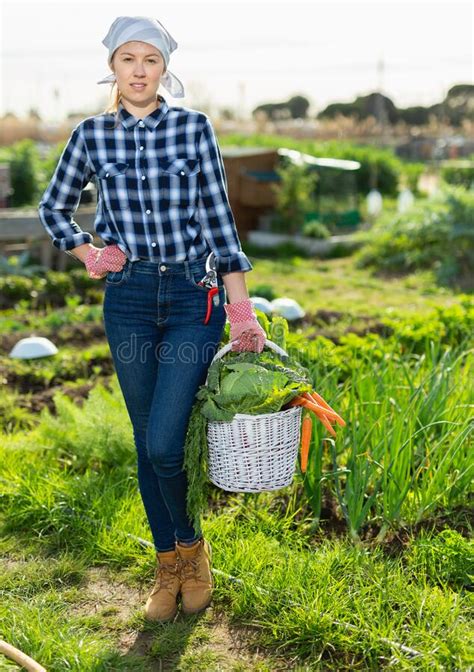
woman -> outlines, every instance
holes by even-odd
[[[185,436],[197,388],[206,381],[208,368],[221,340],[227,316],[234,351],[262,351],[265,338],[249,299],[244,274],[253,268],[241,247],[227,196],[227,183],[221,153],[208,115],[186,107],[171,106],[157,93],[160,83],[175,97],[185,96],[181,81],[168,68],[169,59],[177,44],[161,23],[153,18],[120,16],[113,22],[103,42],[109,51],[108,62],[113,73],[97,83],[116,83],[113,104],[104,113],[86,118],[75,127],[61,156],[53,176],[39,204],[39,216],[57,248],[83,261],[90,278],[105,278],[104,325],[119,382],[133,428],[137,456],[139,488],[156,549],[157,565],[156,582],[144,608],[149,620],[170,620],[176,615],[179,592],[183,613],[195,613],[207,607],[212,598],[211,547],[199,529],[194,529],[186,513],[187,477],[183,468]],[[94,247],[92,234],[82,231],[73,219],[83,188],[95,174],[99,193],[94,229],[106,246]],[[215,262],[217,293],[210,302],[210,285],[199,284],[209,269],[205,262],[212,257]]]

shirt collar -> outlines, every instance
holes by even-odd
[[[158,93],[158,98],[160,102],[159,107],[142,119],[136,117],[126,110],[121,101],[119,101],[117,111],[117,116],[120,120],[126,129],[131,129],[142,120],[146,128],[151,131],[155,129],[167,112],[169,108],[167,103],[163,96]]]

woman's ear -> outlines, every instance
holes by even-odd
[[[113,74],[117,74],[115,72],[114,65],[114,61],[116,54],[117,50],[116,49],[112,55],[112,57],[109,62],[109,66]]]

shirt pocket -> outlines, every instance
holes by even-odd
[[[194,206],[197,201],[199,184],[200,163],[199,158],[179,157],[172,159],[158,159],[158,176],[160,195],[168,200],[169,206],[184,208],[189,208]]]
[[[108,180],[107,179],[123,175],[125,175],[128,169],[129,164],[124,162],[111,162],[103,164],[98,170],[97,173],[97,177],[101,179]]]
[[[171,176],[183,177],[183,178],[195,176],[200,172],[199,158],[178,158],[169,160],[161,159],[159,161],[159,167],[163,171]]]

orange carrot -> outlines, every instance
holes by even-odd
[[[290,403],[291,406],[302,406],[313,412],[316,416],[321,421],[328,431],[328,432],[334,436],[336,436],[336,433],[332,427],[328,419],[322,411],[316,409],[316,407],[314,404],[310,404],[309,401],[301,400],[297,400],[293,399]]]
[[[328,419],[324,417],[319,417],[320,420],[329,433],[336,437],[336,433],[332,426],[331,425]]]
[[[301,439],[301,470],[303,473],[306,472],[307,466],[310,443],[312,431],[312,419],[309,415],[305,415],[302,422]]]
[[[311,410],[320,418],[321,415],[330,419],[336,420],[337,415],[334,411],[330,411],[320,406],[313,401],[311,401],[305,397],[301,396],[296,396],[288,405],[299,405]]]
[[[316,402],[310,393],[304,393],[304,397],[310,404],[314,405],[319,409],[323,411],[325,415],[335,420],[339,417],[337,413],[332,409],[327,407],[328,406],[323,406]]]
[[[327,430],[334,436],[336,436],[336,433],[331,425],[326,413],[328,413],[327,409],[323,409],[316,404],[310,402],[303,397],[298,396],[289,402],[289,406],[301,406],[308,409],[315,413],[315,414],[322,423]]]
[[[328,403],[317,393],[317,392],[313,391],[309,394],[314,398],[315,401],[326,408],[330,410],[332,410]]]
[[[330,406],[317,392],[314,391],[309,394],[318,404],[330,411],[334,412],[337,417],[335,418],[337,423],[341,426],[346,426],[346,423]]]

